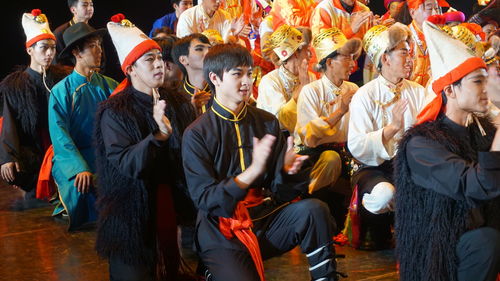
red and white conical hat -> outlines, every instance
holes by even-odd
[[[473,71],[480,68],[486,68],[486,64],[481,58],[477,57],[469,47],[459,40],[453,38],[440,28],[429,21],[425,21],[423,25],[423,30],[426,40],[430,60],[432,75],[435,80],[432,84],[432,88],[436,96],[420,113],[416,120],[418,124],[428,121],[436,120],[439,114],[443,109],[442,91],[445,87],[454,83]]]
[[[29,13],[24,13],[22,17],[22,26],[24,30],[26,37],[26,46],[27,48],[31,46],[35,43],[39,41],[47,39],[51,39],[56,40],[56,38],[50,29],[47,17],[42,13],[40,9],[34,9]]]
[[[122,71],[126,74],[127,67],[131,65],[144,54],[153,49],[157,49],[161,50],[161,47],[153,40],[146,35],[138,28],[128,20],[127,20],[123,14],[118,14],[111,17],[111,21],[107,23],[107,28],[117,52],[121,65]]]

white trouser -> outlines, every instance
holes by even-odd
[[[395,191],[395,187],[391,183],[387,182],[380,182],[374,186],[370,193],[365,193],[362,199],[362,203],[366,210],[374,214],[381,214],[392,210],[392,207],[394,199]]]

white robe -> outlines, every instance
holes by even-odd
[[[349,111],[332,127],[326,120],[329,115],[339,109],[341,102],[341,95],[357,90],[358,86],[351,82],[345,81],[338,87],[333,84],[324,74],[322,78],[303,87],[297,102],[297,122],[295,130],[295,143],[298,145],[303,144],[309,147],[315,147],[322,144],[331,143],[343,143],[347,141],[347,137],[349,121]]]
[[[299,90],[298,81],[298,77],[296,77],[281,66],[262,77],[258,88],[257,107],[267,111],[275,115],[280,122],[281,128],[287,130],[292,134],[293,134],[295,127],[297,115],[297,104],[293,98],[294,92]],[[309,73],[310,81],[316,80],[313,74]]]
[[[389,86],[394,87],[395,85],[389,82],[380,74],[378,77],[360,88],[351,101],[350,110],[351,114],[350,116],[348,138],[348,146],[351,153],[357,160],[367,165],[374,166],[378,166],[387,160],[391,160],[395,155],[397,151],[397,144],[405,130],[415,124],[418,113],[422,110],[425,105],[426,93],[425,89],[417,83],[404,79],[399,85],[401,88],[401,99],[405,99],[409,102],[407,108],[404,114],[404,129],[397,133],[396,136],[384,145],[383,140],[383,128],[392,122],[392,111],[394,104],[389,106],[385,109],[386,119],[384,123],[384,109],[375,102],[386,103],[393,99],[395,94],[391,92]]]
[[[231,22],[232,20],[230,14],[220,9],[216,10],[212,17],[207,14],[201,4],[199,4],[184,11],[179,17],[176,29],[176,35],[180,38],[187,36],[194,33],[200,33],[208,29],[214,29],[218,31],[226,42],[228,41],[228,37],[232,35],[231,26]]]

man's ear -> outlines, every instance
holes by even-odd
[[[26,52],[29,53],[27,54],[31,56],[33,53],[33,46],[29,46],[31,47],[26,48]]]
[[[173,6],[174,10],[177,10],[179,7],[177,3],[175,3],[171,6]]]
[[[390,65],[390,60],[389,55],[391,54],[387,53],[383,53],[380,59],[381,65],[387,64]]]
[[[453,89],[452,85],[448,85],[444,87],[443,90],[447,98],[454,98],[452,99],[456,98],[456,94],[454,90]]]
[[[417,9],[412,9],[408,7],[408,10],[411,17],[413,20],[415,17],[415,15],[417,11]]]
[[[179,57],[179,61],[182,65],[186,66],[189,65],[189,60],[187,56],[183,55],[182,55],[180,56]]]
[[[213,85],[217,87],[221,86],[220,85],[220,81],[221,81],[217,75],[215,73],[211,72],[209,74],[209,78]]]
[[[75,58],[79,58],[81,57],[80,54],[80,50],[79,52],[78,48],[74,48],[71,52],[74,57],[75,55]]]
[[[128,65],[125,70],[126,70],[126,74],[129,76],[132,76],[134,74],[134,70],[132,66],[133,65]]]
[[[76,15],[76,7],[72,6],[74,7],[70,7],[70,10],[73,15]]]

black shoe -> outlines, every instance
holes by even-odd
[[[55,221],[66,224],[69,223],[69,217],[66,213],[65,211],[62,212],[54,216],[53,217]]]

